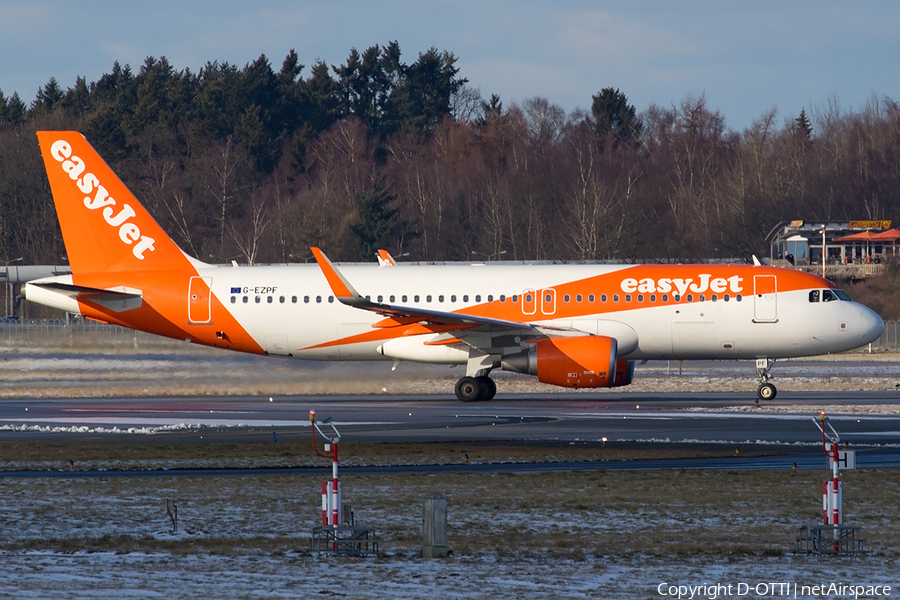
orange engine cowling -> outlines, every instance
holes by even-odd
[[[615,377],[613,382],[610,387],[626,386],[632,383],[634,377],[635,365],[635,361],[621,360],[617,360],[615,368]]]
[[[503,357],[501,364],[504,369],[538,376],[539,381],[565,387],[580,388],[610,387],[615,380],[617,343],[616,339],[606,336],[580,336],[541,339],[535,343],[533,348],[529,351]]]

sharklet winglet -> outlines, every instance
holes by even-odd
[[[361,307],[370,305],[372,303],[359,294],[349,281],[342,275],[326,255],[317,247],[312,247],[311,250],[332,291],[340,302],[352,306]]]

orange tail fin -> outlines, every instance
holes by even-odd
[[[191,261],[166,234],[146,210],[80,133],[69,131],[56,132],[42,131],[37,133],[70,264],[74,273],[109,271],[136,271],[185,268],[191,266]]]

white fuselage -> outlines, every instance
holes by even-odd
[[[620,344],[620,359],[711,359],[806,356],[845,351],[873,341],[881,331],[881,319],[861,304],[846,301],[810,302],[808,290],[783,291],[766,298],[745,287],[744,294],[722,293],[693,294],[692,300],[649,306],[649,294],[625,293],[620,289],[594,289],[586,284],[582,292],[555,293],[548,303],[542,298],[524,307],[528,291],[551,290],[558,285],[620,271],[627,266],[568,265],[451,264],[447,265],[402,265],[382,269],[371,265],[342,265],[341,271],[360,293],[374,301],[425,309],[453,312],[505,298],[511,317],[514,311],[526,322],[599,334],[633,330],[636,344]],[[341,304],[335,297],[317,265],[255,267],[211,267],[197,272],[209,281],[212,291],[259,344],[271,354],[323,360],[370,360],[398,357],[377,351],[389,338],[344,344],[333,342],[372,332],[379,315]],[[465,363],[465,351],[454,353],[452,348],[421,346],[432,336],[423,335],[421,340],[409,340],[401,358],[426,362]]]

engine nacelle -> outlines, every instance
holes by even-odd
[[[616,380],[616,365],[617,341],[613,338],[605,336],[550,337],[537,341],[530,351],[502,357],[501,366],[506,370],[534,375],[542,382],[564,387],[583,388],[611,387]]]
[[[634,378],[635,365],[635,361],[619,360],[616,362],[614,383],[613,381],[610,387],[615,387],[626,386],[632,383]]]

